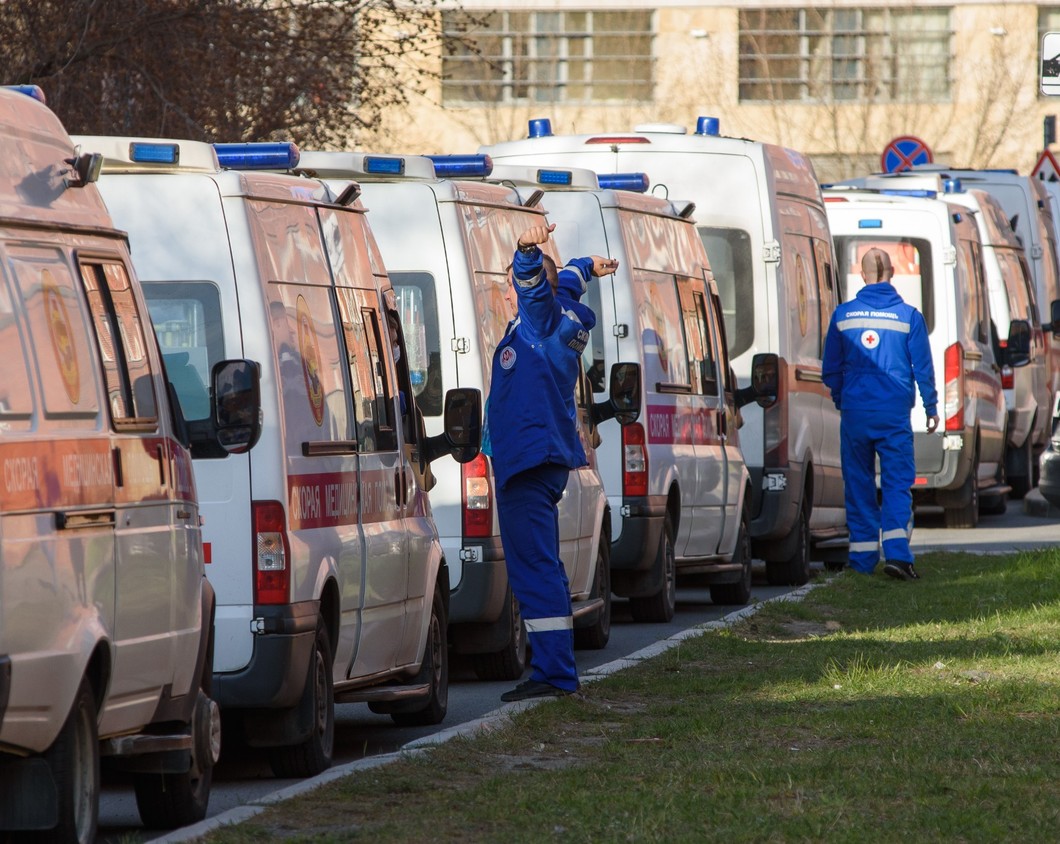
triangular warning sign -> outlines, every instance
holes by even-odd
[[[1041,181],[1050,182],[1060,182],[1060,165],[1049,149],[1045,149],[1041,154],[1031,174],[1035,178]]]

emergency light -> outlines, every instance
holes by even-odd
[[[14,85],[0,86],[1,87],[21,93],[39,101],[43,104],[46,104],[46,98],[44,92],[39,86],[30,84]]]
[[[552,136],[551,121],[546,118],[539,118],[537,119],[531,119],[529,123],[528,138],[534,138],[547,137]]]
[[[649,189],[650,181],[646,173],[640,172],[629,173],[597,174],[600,189],[623,190],[644,193]]]
[[[880,195],[915,197],[937,199],[937,192],[932,190],[922,189],[880,189]]]
[[[706,116],[700,116],[697,120],[696,130],[695,134],[703,136],[718,136],[720,133],[720,123],[718,117]]]
[[[882,220],[878,219],[860,219],[857,226],[861,229],[877,229],[882,228]]]
[[[963,186],[961,180],[958,178],[951,178],[945,180],[943,185],[944,193],[950,194],[953,193],[959,193],[963,192]]]
[[[364,160],[364,170],[366,174],[389,175],[403,175],[405,171],[405,159],[398,157],[390,157],[366,156]]]
[[[482,154],[474,154],[472,155],[433,155],[427,156],[434,164],[437,178],[486,177],[492,173],[493,165],[491,156]]]
[[[285,170],[294,168],[298,163],[300,155],[297,145],[292,142],[266,142],[262,143],[217,143],[213,145],[221,168],[245,170],[261,169],[266,170]]]
[[[573,175],[570,171],[558,170],[547,170],[543,169],[537,171],[537,181],[541,184],[570,186],[573,181]]]
[[[129,160],[136,163],[167,164],[175,165],[179,163],[179,145],[174,143],[131,142],[129,146]]]

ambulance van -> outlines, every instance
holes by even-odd
[[[400,332],[392,330],[398,304],[354,191],[338,198],[321,182],[267,172],[222,170],[212,145],[179,140],[84,136],[82,146],[105,157],[99,188],[116,222],[128,230],[133,258],[186,417],[200,418],[202,377],[220,356],[237,353],[257,361],[261,369],[263,430],[257,447],[247,454],[197,453],[192,465],[203,500],[208,575],[218,595],[213,681],[216,699],[246,744],[265,748],[276,776],[304,778],[328,767],[333,756],[336,702],[364,702],[401,724],[434,724],[445,718],[448,693],[448,572],[424,486],[428,461],[445,452],[469,460],[478,450],[481,397],[472,391],[454,391],[441,403],[446,429],[433,441],[422,433]],[[288,163],[298,150],[284,144],[245,149],[235,166],[275,167],[274,155]]]
[[[717,119],[703,117],[692,136],[681,126],[648,123],[629,132],[556,136],[545,118],[530,121],[529,138],[481,147],[498,164],[564,165],[590,169],[602,174],[645,172],[653,192],[693,201],[692,217],[707,253],[723,306],[730,357],[736,376],[745,387],[751,383],[754,354],[770,351],[780,358],[778,399],[765,407],[750,405],[743,411],[742,450],[752,478],[751,531],[755,556],[765,560],[770,583],[804,584],[810,576],[811,545],[816,545],[817,558],[841,566],[846,554],[847,535],[839,445],[839,416],[821,379],[821,359],[828,322],[837,300],[832,245],[816,175],[808,159],[793,150],[750,140],[720,137]]]
[[[1003,464],[1006,438],[1007,413],[991,324],[990,298],[983,263],[983,248],[974,216],[967,207],[945,201],[945,196],[928,190],[877,190],[836,186],[824,192],[839,267],[843,302],[854,297],[863,284],[860,272],[862,255],[871,248],[881,248],[890,255],[895,272],[892,282],[904,301],[920,310],[925,319],[934,366],[941,421],[936,433],[927,433],[925,409],[918,399],[910,415],[914,434],[916,476],[913,491],[915,506],[931,505],[943,507],[946,527],[974,527],[979,523],[980,497],[993,499],[1006,493]],[[1018,365],[1026,354],[1030,328],[1024,319],[1009,325],[1010,357]]]
[[[634,620],[667,621],[674,615],[677,578],[708,586],[715,604],[745,604],[750,599],[752,571],[749,528],[750,482],[740,447],[740,406],[753,398],[749,391],[739,392],[731,376],[720,300],[703,245],[687,214],[688,203],[642,194],[648,180],[640,173],[600,175],[586,169],[495,164],[487,179],[515,187],[526,203],[536,198],[556,227],[553,236],[561,254],[598,254],[618,260],[618,271],[591,284],[584,301],[599,315],[585,354],[592,390],[604,392],[604,375],[616,361],[638,361],[642,376],[643,424],[602,423],[598,457],[612,513],[611,577],[614,594],[627,598]],[[776,371],[775,356],[759,355],[755,362],[760,371]]]
[[[370,222],[399,301],[418,398],[431,433],[441,422],[438,397],[446,386],[472,387],[488,393],[493,353],[511,317],[505,300],[506,274],[520,233],[545,221],[542,209],[522,202],[510,187],[481,183],[482,162],[472,158],[437,166],[427,157],[305,151],[297,171],[329,180],[339,192],[353,178],[360,187]],[[526,632],[508,582],[495,505],[492,466],[484,454],[469,463],[439,467],[431,499],[452,575],[451,639],[455,651],[467,657],[479,679],[517,679],[526,665]],[[582,440],[590,464],[572,472],[559,507],[560,555],[567,573],[574,617],[576,648],[604,648],[610,635],[611,590],[609,565],[611,518],[592,441],[591,394],[583,389],[578,396]],[[548,244],[543,247],[555,259],[560,258]]]
[[[166,384],[166,363],[160,355],[124,233],[115,229],[96,187],[99,157],[79,152],[53,113],[38,100],[9,89],[0,90],[0,531],[0,834],[19,830],[32,840],[93,842],[97,828],[102,756],[110,769],[132,772],[141,820],[151,828],[183,826],[205,817],[221,729],[212,680],[214,592],[205,577],[200,517],[189,447],[240,453],[253,446],[257,425],[256,368],[250,361],[216,361],[204,374],[204,410],[199,425],[186,426]]]

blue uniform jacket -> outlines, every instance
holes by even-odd
[[[864,286],[853,300],[838,306],[832,316],[826,339],[823,362],[823,380],[830,389],[835,406],[842,410],[870,411],[890,415],[898,411],[906,415],[915,404],[915,387],[918,386],[927,416],[937,414],[937,396],[933,366],[925,322],[920,311],[904,302],[891,283],[880,282]]]
[[[575,469],[588,463],[577,430],[575,388],[581,373],[581,355],[589,340],[589,331],[595,324],[594,312],[576,300],[584,291],[593,260],[577,258],[559,273],[559,296],[554,295],[543,270],[540,249],[530,254],[516,252],[513,267],[519,311],[494,353],[487,420],[495,480],[502,488],[514,474],[549,462]]]

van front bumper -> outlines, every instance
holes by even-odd
[[[236,672],[215,673],[213,677],[213,698],[221,708],[242,709],[279,709],[293,707],[301,698],[308,674],[309,661],[314,649],[320,606],[317,600],[282,606],[255,606],[254,616],[259,628],[256,632],[252,656],[246,667]]]

